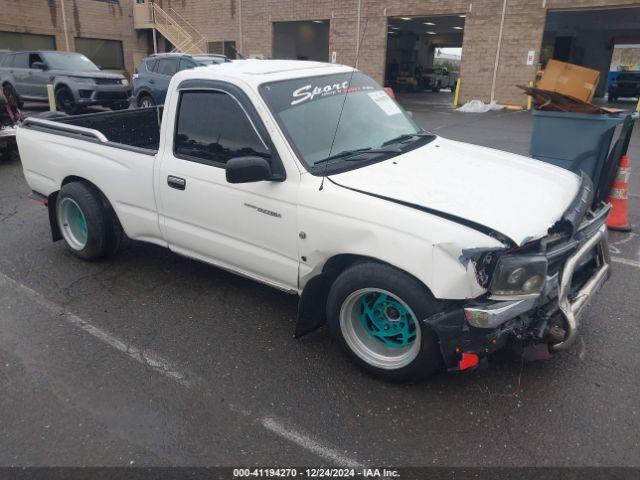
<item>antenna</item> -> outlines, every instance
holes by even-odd
[[[360,50],[361,45],[365,35],[368,23],[368,18],[366,18],[365,23],[361,37],[358,42],[356,52],[356,56],[353,69],[352,70],[348,82],[343,101],[341,106],[337,123],[335,129],[330,147],[328,156],[331,156],[338,131],[343,112],[346,102],[348,94],[350,89],[351,83],[353,76],[357,69],[358,62]],[[320,192],[323,188],[323,187],[326,176],[328,165],[329,162],[325,162],[325,166],[321,183],[319,189]]]

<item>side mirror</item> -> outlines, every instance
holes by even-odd
[[[238,183],[247,183],[270,180],[272,177],[272,171],[269,162],[264,158],[256,156],[247,156],[245,157],[238,157],[230,159],[226,164],[226,178],[229,183],[237,184]]]
[[[42,70],[47,70],[47,65],[43,62],[36,61],[31,64],[31,68]]]

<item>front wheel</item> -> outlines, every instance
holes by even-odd
[[[155,106],[156,104],[154,100],[151,96],[147,94],[142,94],[138,100],[138,104],[140,108],[149,108]]]
[[[78,113],[80,109],[70,89],[66,87],[60,87],[55,93],[55,99],[57,108],[63,112],[70,115]]]
[[[389,265],[370,262],[363,262],[350,267],[338,276],[330,291],[327,304],[328,323],[332,333],[352,359],[365,370],[385,379],[404,381],[425,378],[443,369],[443,361],[440,351],[437,336],[421,321],[440,311],[440,306],[427,289],[417,279]]]
[[[117,251],[123,236],[122,228],[117,218],[96,189],[84,183],[78,182],[72,182],[62,187],[58,195],[56,203],[56,216],[59,229],[67,246],[72,253],[82,259],[91,261],[112,255]]]

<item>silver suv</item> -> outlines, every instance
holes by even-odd
[[[104,72],[84,55],[72,52],[48,51],[23,51],[6,53],[0,57],[0,81],[6,95],[19,97],[25,101],[48,102],[47,84],[53,84],[57,108],[69,114],[77,113],[82,107],[93,105],[107,106],[115,110],[127,108],[131,88],[129,82],[122,74]]]

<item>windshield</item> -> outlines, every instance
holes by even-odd
[[[345,167],[345,162],[353,162],[354,158],[346,156],[328,159],[342,152],[371,149],[380,154],[379,150],[393,140],[406,135],[410,136],[422,132],[406,113],[374,80],[359,72],[355,72],[349,84],[351,73],[329,75],[267,83],[260,87],[260,92],[301,158],[312,172],[321,165],[325,169]],[[371,155],[356,158],[370,160]],[[344,107],[338,124],[343,102]],[[397,147],[393,152],[398,153]]]
[[[45,58],[50,69],[57,70],[66,70],[80,72],[96,72],[100,70],[92,61],[82,54],[75,53],[53,52],[46,52]]]

